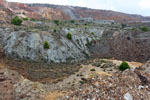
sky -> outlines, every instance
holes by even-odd
[[[47,3],[51,4],[66,5],[78,6],[91,8],[98,9],[112,10],[126,13],[133,14],[139,14],[145,16],[150,16],[150,0],[6,0],[9,1],[17,2],[30,3]]]

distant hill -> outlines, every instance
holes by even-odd
[[[118,12],[113,11],[109,10],[104,10],[92,9],[84,7],[80,7],[68,6],[57,5],[49,4],[27,4],[28,6],[33,7],[45,7],[52,8],[56,10],[59,10],[65,13],[66,15],[71,17],[71,19],[86,18],[100,19],[109,20],[113,20],[121,22],[124,21],[122,22],[127,21],[135,21],[150,20],[150,17],[146,17],[139,15],[133,14],[129,14]]]
[[[27,4],[11,2],[7,2],[3,0],[1,0],[0,3],[0,14],[3,10],[3,14],[5,12],[6,14],[10,13],[16,15],[38,19],[48,19],[52,20],[56,19],[63,20],[77,19],[84,18],[91,18],[101,20],[101,19],[106,20],[114,20],[120,22],[127,22],[134,21],[132,22],[139,21],[150,21],[150,17],[145,17],[140,15],[130,14],[123,13],[109,10],[104,10],[92,9],[83,7],[65,6],[60,5],[46,4]]]

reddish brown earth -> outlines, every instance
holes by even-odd
[[[65,15],[62,11],[53,9],[54,8],[40,7],[30,7],[25,4],[21,3],[9,3],[9,7],[11,8],[13,12],[18,13],[16,14],[24,13],[26,17],[31,18],[39,19],[43,18],[51,20],[52,19],[69,19],[69,16]]]
[[[77,15],[79,19],[80,18],[87,18],[92,17],[90,18],[101,20],[101,19],[108,20],[113,20],[121,22],[132,21],[149,20],[149,17],[145,17],[138,15],[133,15],[117,12],[113,11],[103,10],[90,9],[79,7],[71,7],[71,8],[67,6],[61,6],[53,5],[49,7],[44,6],[46,5],[38,6],[38,5],[33,7],[26,4],[20,3],[8,2],[8,4],[5,0],[1,0],[0,3],[0,14],[3,15],[7,16],[7,14],[12,14],[24,17],[26,17],[38,19],[48,19],[52,20],[56,19],[63,20],[68,20],[72,18],[72,14]],[[72,12],[70,13],[71,12],[66,13],[66,9],[68,12],[68,10]]]
[[[130,16],[127,14],[122,13],[118,12],[103,10],[96,10],[90,9],[86,10],[76,9],[75,10],[80,16],[85,18],[90,16],[91,17],[95,19],[99,19],[98,20],[100,19],[109,20],[124,21],[139,21],[140,19],[139,18],[135,18]]]

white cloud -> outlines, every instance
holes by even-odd
[[[142,0],[139,2],[139,6],[143,9],[150,9],[150,0]]]

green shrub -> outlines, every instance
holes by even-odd
[[[148,32],[149,28],[148,30],[148,27],[144,26],[145,27],[141,27],[141,30],[145,32]]]
[[[47,42],[49,41],[44,41],[43,48],[45,49],[49,49],[50,47],[49,43]]]
[[[94,32],[91,32],[91,34],[94,34]]]
[[[56,32],[56,29],[54,29],[53,32]]]
[[[119,70],[122,71],[127,70],[125,69],[130,69],[130,67],[127,62],[123,61],[119,67]]]
[[[72,20],[69,22],[74,23],[75,23],[75,20]]]
[[[17,16],[15,16],[15,17],[11,19],[11,24],[17,25],[21,25],[22,24],[22,20]]]
[[[21,13],[25,15],[25,12]]]
[[[59,25],[59,20],[54,20],[54,23],[57,25]]]
[[[122,29],[123,28],[127,27],[127,25],[125,24],[121,24]]]
[[[132,31],[137,31],[137,29],[136,28],[132,28]]]
[[[100,59],[101,64],[102,63],[103,63],[107,62],[103,59]]]
[[[22,18],[22,20],[27,21],[28,21],[28,18]]]
[[[94,67],[93,69],[89,70],[91,71],[95,71]]]
[[[68,31],[67,37],[68,39],[72,39],[72,34],[69,32]]]

